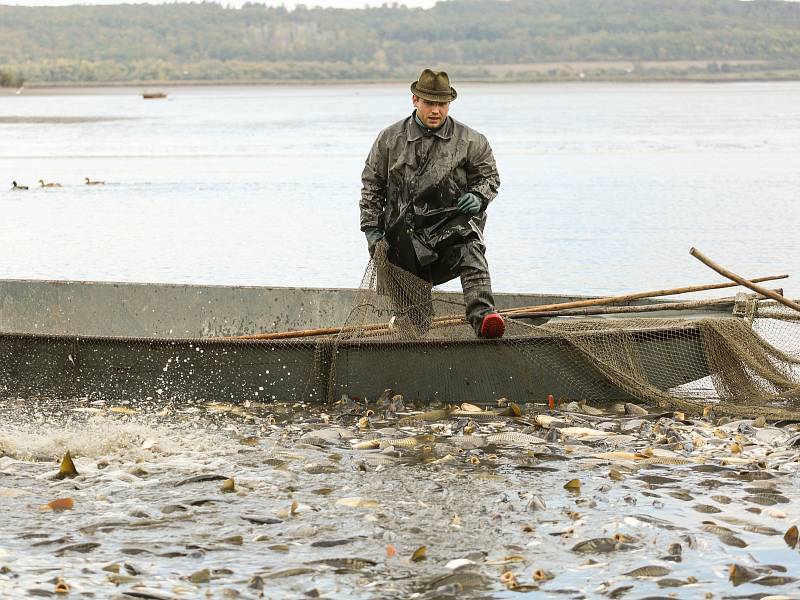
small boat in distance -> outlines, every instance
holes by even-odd
[[[88,185],[105,185],[105,181],[96,180],[92,180],[88,177],[85,177],[85,184]]]
[[[167,94],[163,92],[143,92],[141,96],[145,99],[167,99]]]

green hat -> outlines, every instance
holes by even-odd
[[[449,78],[446,72],[442,71],[433,71],[430,69],[424,69],[420,75],[418,80],[411,84],[410,88],[413,94],[420,98],[434,102],[450,102],[456,99],[457,93],[455,89],[450,86]]]

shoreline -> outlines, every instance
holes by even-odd
[[[208,80],[174,81],[76,82],[41,82],[27,83],[20,88],[8,87],[0,87],[0,95],[14,95],[31,94],[52,95],[78,93],[91,89],[99,89],[124,93],[134,90],[136,94],[171,89],[213,87],[278,87],[299,86],[318,87],[390,85],[408,85],[408,80],[392,79],[328,79],[310,80],[306,79],[290,80]],[[491,84],[507,86],[526,85],[546,85],[565,84],[572,85],[595,84],[651,84],[658,83],[673,84],[677,83],[700,84],[775,83],[800,82],[800,74],[791,76],[759,77],[704,77],[700,78],[678,77],[645,77],[629,78],[597,77],[540,79],[536,80],[464,78],[459,79],[460,85],[474,85]]]

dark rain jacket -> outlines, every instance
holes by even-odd
[[[449,116],[438,130],[422,131],[413,114],[381,131],[374,143],[362,174],[362,192],[360,204],[361,230],[376,227],[384,231],[389,248],[389,258],[392,263],[418,275],[433,272],[434,285],[457,277],[462,254],[453,251],[456,246],[476,241],[483,252],[483,229],[486,221],[485,208],[496,196],[500,182],[495,161],[489,144],[484,136]],[[469,191],[482,200],[481,211],[476,215],[463,215],[457,208],[457,199]]]

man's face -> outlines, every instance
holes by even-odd
[[[413,104],[416,109],[418,117],[424,125],[431,129],[437,128],[443,124],[448,114],[449,108],[449,102],[433,102],[417,97],[416,95],[412,95]]]

